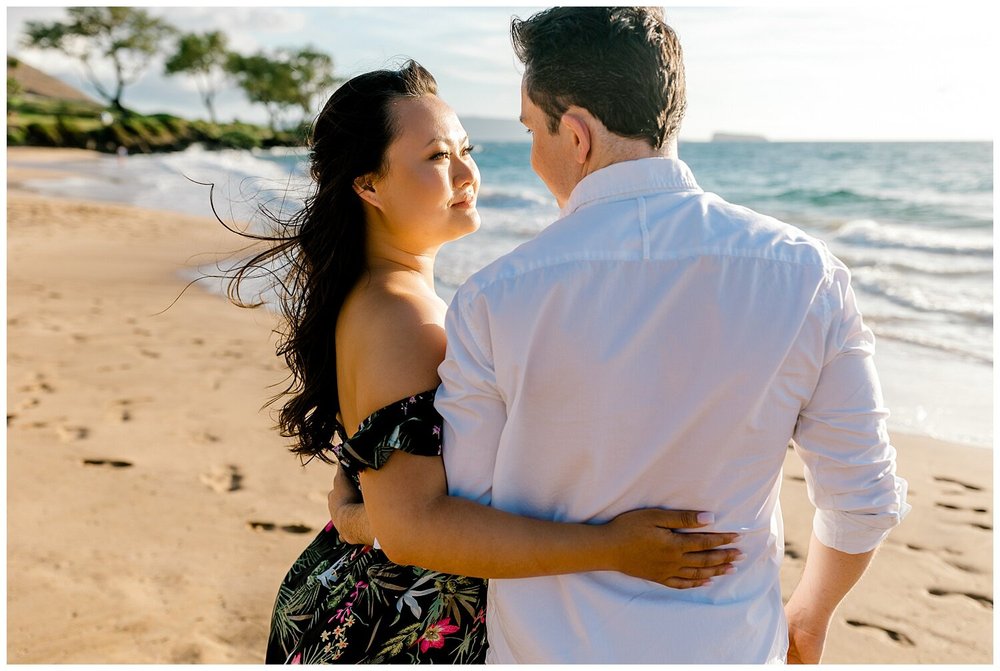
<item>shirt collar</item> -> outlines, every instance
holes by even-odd
[[[614,163],[592,173],[579,182],[573,190],[568,201],[561,211],[560,217],[565,217],[580,209],[599,202],[622,199],[652,192],[701,190],[688,166],[677,158],[653,157]]]

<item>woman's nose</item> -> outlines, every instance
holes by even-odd
[[[455,163],[456,164],[454,179],[454,183],[457,188],[461,188],[469,186],[475,183],[478,170],[473,159],[469,156]]]

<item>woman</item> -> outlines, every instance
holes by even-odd
[[[282,305],[289,329],[280,348],[294,377],[279,419],[284,435],[296,438],[295,453],[339,465],[330,502],[332,521],[295,562],[278,591],[266,661],[301,663],[350,662],[482,662],[486,650],[484,577],[523,577],[592,570],[616,570],[681,588],[697,586],[730,570],[737,550],[712,550],[736,539],[734,534],[674,534],[670,528],[699,526],[691,512],[635,511],[603,525],[561,524],[519,517],[447,495],[441,458],[441,420],[432,407],[438,366],[443,357],[445,303],[434,293],[433,262],[440,245],[475,231],[480,221],[475,207],[480,178],[465,133],[453,111],[436,96],[436,82],[425,69],[411,61],[398,71],[377,71],[353,78],[333,94],[314,124],[310,160],[316,192],[286,226],[286,232],[236,274],[232,296],[238,301],[240,279],[265,262],[288,261]],[[421,532],[401,528],[393,512],[412,506],[420,510]]]

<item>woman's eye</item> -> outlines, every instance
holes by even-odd
[[[430,157],[432,161],[433,160],[447,159],[451,157],[451,151],[442,151],[436,153]],[[461,150],[461,155],[468,155],[472,153],[475,149],[475,145],[469,145]]]

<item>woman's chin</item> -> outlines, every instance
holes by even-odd
[[[477,210],[473,209],[463,213],[464,216],[459,221],[455,231],[456,235],[455,239],[461,238],[478,230],[481,224],[481,219]]]

